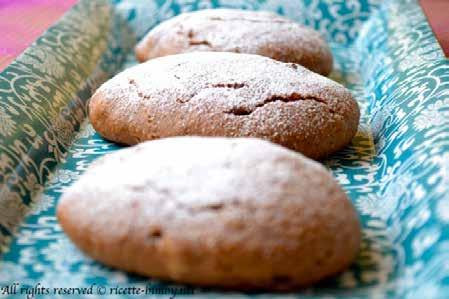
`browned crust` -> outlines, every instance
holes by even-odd
[[[95,259],[113,267],[151,277],[198,285],[240,289],[290,290],[308,285],[342,271],[351,264],[358,252],[361,235],[358,216],[344,193],[325,168],[318,164],[283,148],[255,139],[232,139],[184,137],[158,140],[114,153],[94,163],[77,183],[65,192],[58,206],[57,215],[64,230],[77,246]],[[124,176],[109,175],[112,170],[121,171]]]
[[[150,31],[138,44],[135,50],[136,58],[141,62],[158,57],[196,51],[211,51],[256,54],[269,57],[280,61],[300,64],[313,71],[326,76],[332,71],[333,61],[331,52],[326,42],[317,31],[306,27],[286,18],[270,12],[247,11],[234,9],[215,9],[186,13],[182,14],[160,24]]]
[[[155,59],[119,75],[100,88],[91,99],[89,117],[95,129],[105,138],[117,142],[131,145],[143,141],[164,137],[188,135],[242,137],[257,137],[272,141],[316,159],[321,159],[343,148],[351,141],[357,130],[359,118],[359,111],[357,103],[346,88],[330,80],[308,71],[297,65],[279,63],[270,59],[255,55],[223,53],[199,52]],[[251,69],[263,68],[265,73],[255,74]]]

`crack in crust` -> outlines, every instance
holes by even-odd
[[[291,102],[311,100],[320,103],[325,104],[329,110],[330,114],[335,114],[336,112],[328,106],[326,101],[320,98],[308,96],[309,97],[304,97],[297,93],[292,93],[291,95],[285,96],[281,96],[275,95],[266,99],[261,103],[255,105],[254,108],[250,107],[241,106],[233,107],[223,112],[237,116],[247,116],[252,114],[253,112],[269,103],[280,101],[286,103]],[[223,88],[238,89],[246,87],[246,83],[219,83],[210,85],[213,88]],[[133,78],[128,79],[129,84],[133,86],[136,89],[139,96],[144,99],[148,99],[151,98],[147,95],[143,94]],[[188,103],[196,94],[192,94],[188,99],[177,98],[176,101],[177,103],[182,104]]]
[[[189,30],[187,34],[187,36],[189,40],[188,42],[190,46],[203,45],[210,47],[212,47],[212,44],[207,40],[194,40],[193,38],[195,37],[195,33],[193,30]]]
[[[211,43],[209,41],[205,40],[196,41],[194,40],[190,40],[189,43],[189,45],[193,46],[198,45],[206,45],[204,46],[212,47]]]
[[[254,108],[242,106],[234,107],[228,110],[224,111],[227,114],[231,114],[237,116],[246,116],[252,114],[253,112],[269,103],[280,101],[286,103],[290,102],[303,101],[309,100],[324,104],[327,106],[327,102],[325,100],[315,97],[304,97],[297,93],[292,94],[287,96],[281,96],[275,95],[266,99],[261,103],[254,106]],[[335,112],[329,108],[330,112],[333,113]]]
[[[239,89],[244,87],[247,85],[244,83],[219,83],[217,84],[213,84],[212,87],[217,88],[222,88]]]
[[[244,83],[219,83],[217,84],[212,84],[208,87],[217,88],[221,88],[238,89],[248,86]],[[176,98],[176,102],[180,104],[184,104],[187,103],[199,93],[197,92],[192,94],[187,98]]]
[[[141,92],[140,88],[137,83],[133,78],[129,78],[128,81],[129,84],[134,87],[137,92],[138,96],[144,99],[150,99],[150,96],[145,94],[142,92]]]

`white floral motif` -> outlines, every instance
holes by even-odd
[[[57,169],[53,175],[51,176],[49,185],[58,183],[67,184],[78,178],[78,173],[74,171],[65,169]]]
[[[60,239],[52,243],[47,247],[42,250],[41,253],[44,257],[45,260],[49,262],[49,266],[54,270],[60,271],[64,271],[67,265],[73,265],[82,262],[86,257],[64,236],[60,236]]]
[[[441,234],[441,231],[435,228],[436,229],[422,229],[419,233],[414,239],[412,246],[414,256],[417,257],[421,256],[424,252],[435,244],[439,238]]]
[[[429,104],[428,107],[419,114],[416,118],[414,124],[415,128],[420,131],[426,129],[442,125],[449,122],[449,98],[442,100],[438,101],[434,104]]]
[[[85,122],[81,127],[75,138],[75,139],[86,138],[92,137],[96,132],[91,123],[87,122]]]
[[[0,225],[10,229],[15,227],[26,213],[28,210],[26,206],[24,205],[18,192],[12,190],[11,191],[9,187],[0,185]]]
[[[55,60],[54,59],[52,63],[48,63],[48,58],[49,60],[48,53],[50,53],[42,49],[38,49],[32,53],[25,53],[22,58],[23,63],[28,64],[35,68],[52,77],[60,78],[64,71],[64,66],[58,62],[60,61]]]
[[[38,215],[41,213],[46,211],[54,205],[54,197],[46,194],[41,193],[32,200],[35,202],[31,210],[30,214],[33,215]]]
[[[4,262],[0,261],[0,283],[10,284],[12,282],[16,282],[27,277],[27,273],[23,266],[21,265],[9,262]]]
[[[447,191],[447,186],[449,186],[449,153],[444,153],[444,154],[432,157],[431,162],[438,166],[438,172],[433,175],[433,176],[428,179],[431,179],[439,180],[441,181],[436,189],[437,192],[443,193]]]
[[[12,135],[15,130],[16,127],[16,123],[9,114],[7,114],[4,108],[0,106],[0,134],[4,136],[8,136]]]
[[[437,209],[436,207],[437,214],[440,220],[445,223],[449,223],[449,200],[448,198],[444,198],[444,199],[439,200],[437,204]]]

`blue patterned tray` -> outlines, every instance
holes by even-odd
[[[364,238],[360,257],[350,270],[313,288],[293,294],[257,294],[221,293],[216,290],[188,289],[191,297],[216,298],[221,296],[275,298],[449,298],[449,235],[445,232],[449,227],[449,61],[445,59],[416,0],[354,0],[348,1],[314,0],[295,1],[285,0],[166,0],[93,1],[83,0],[0,74],[0,252],[0,297],[19,297],[20,288],[40,286],[51,288],[96,286],[89,298],[113,298],[102,294],[100,287],[129,286],[187,290],[157,281],[150,281],[102,266],[81,254],[64,235],[55,219],[55,206],[62,191],[78,177],[92,160],[119,147],[100,138],[86,120],[86,102],[96,87],[121,69],[135,63],[132,51],[135,42],[150,28],[159,22],[183,11],[222,6],[275,11],[320,30],[330,42],[336,61],[331,77],[351,89],[362,107],[362,118],[359,131],[351,146],[325,162],[350,195],[362,218]],[[39,297],[64,298],[69,296],[54,294]],[[157,297],[171,297],[162,291]]]

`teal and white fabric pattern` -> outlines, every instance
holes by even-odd
[[[218,290],[191,289],[190,297],[207,298],[233,297],[287,298],[449,298],[449,164],[449,61],[444,56],[416,0],[357,0],[343,1],[321,0],[132,0],[94,1],[82,0],[23,54],[0,74],[0,278],[0,297],[16,297],[2,292],[2,287],[18,283],[23,286],[68,287],[82,287],[94,284],[106,286],[151,286],[186,288],[127,274],[96,263],[81,253],[65,236],[55,218],[55,206],[63,190],[78,178],[92,160],[120,147],[102,139],[86,120],[86,104],[93,91],[103,82],[122,69],[136,63],[132,51],[137,40],[156,24],[181,12],[214,7],[235,7],[247,9],[274,11],[320,30],[330,43],[335,59],[335,69],[330,77],[351,89],[362,108],[362,118],[358,133],[351,146],[323,162],[329,167],[350,196],[361,216],[363,224],[363,243],[359,258],[349,270],[312,288],[291,294],[268,294],[222,293]],[[66,298],[67,295],[50,294],[39,298]],[[101,293],[95,293],[85,298],[105,298]],[[160,294],[153,297],[169,298],[168,294]]]

